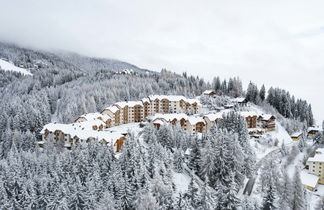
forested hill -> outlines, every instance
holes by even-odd
[[[4,58],[9,60],[19,67],[21,65],[31,70],[32,73],[42,72],[47,71],[51,72],[55,69],[58,70],[63,69],[75,72],[82,73],[87,73],[92,74],[98,71],[109,71],[116,72],[121,71],[127,69],[131,69],[136,72],[144,72],[149,70],[138,68],[140,67],[121,61],[113,59],[95,58],[88,57],[80,55],[76,53],[64,51],[58,51],[50,52],[38,50],[34,50],[20,47],[16,45],[4,43],[0,42],[0,58]]]
[[[56,52],[54,53],[22,48],[12,44],[0,43],[0,58],[12,63],[17,66],[27,69],[34,76],[25,76],[14,72],[0,71],[0,96],[2,100],[0,102],[0,136],[5,136],[5,130],[17,131],[17,133],[26,132],[38,133],[43,125],[51,121],[66,122],[70,122],[80,115],[85,113],[98,111],[116,101],[137,99],[145,97],[151,94],[181,94],[189,96],[199,95],[204,90],[211,87],[200,78],[194,77],[181,76],[164,70],[160,72],[155,72],[141,69],[131,64],[115,60],[91,58],[67,52]],[[8,139],[4,137],[1,139]]]
[[[10,44],[0,43],[0,60],[26,70],[33,75],[24,75],[16,72],[0,70],[0,209],[94,209],[168,209],[203,209],[221,209],[224,205],[233,210],[240,203],[235,194],[243,185],[244,177],[250,177],[254,174],[255,158],[250,143],[245,120],[234,112],[224,118],[222,126],[199,139],[182,130],[165,126],[158,131],[148,124],[139,135],[129,134],[118,159],[114,156],[113,148],[106,148],[97,142],[81,145],[70,152],[64,152],[49,142],[42,150],[36,147],[36,141],[43,126],[50,122],[72,123],[79,115],[100,110],[116,101],[137,100],[152,94],[179,94],[189,97],[199,96],[207,89],[213,89],[219,96],[211,97],[201,97],[201,101],[209,110],[213,110],[230,102],[233,97],[243,96],[258,108],[275,115],[278,121],[289,133],[313,124],[311,106],[304,100],[296,99],[287,91],[277,88],[269,88],[268,92],[263,85],[260,91],[254,83],[250,83],[247,92],[243,90],[239,77],[221,81],[219,77],[215,77],[211,85],[198,77],[189,76],[185,73],[180,75],[164,70],[157,72],[141,69],[131,64],[115,60],[92,58],[68,52],[48,52],[23,48]],[[188,193],[178,195],[173,174],[177,174],[182,183],[184,160],[184,152],[191,150],[189,168],[197,174],[190,178]],[[194,177],[197,175],[201,178],[199,197]]]
[[[99,71],[105,71],[120,72],[124,70],[131,70],[138,73],[144,73],[146,72],[153,73],[153,72],[146,69],[142,69],[134,65],[121,61],[113,59],[99,58],[93,58],[80,55],[76,53],[63,51],[56,51],[58,52],[54,52],[54,54],[66,62],[71,64],[77,67],[84,72],[90,73],[95,73]]]

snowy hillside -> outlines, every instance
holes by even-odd
[[[25,75],[32,75],[29,71],[23,68],[18,67],[13,64],[2,59],[0,59],[0,70],[9,71],[17,72],[22,74]]]
[[[319,202],[319,195],[324,195],[320,185],[317,192],[311,192],[309,199],[303,196],[297,199],[285,195],[293,195],[304,190],[301,181],[296,179],[295,168],[303,169],[305,160],[312,151],[313,139],[307,145],[300,141],[292,141],[290,134],[300,131],[313,124],[311,107],[308,102],[294,97],[287,91],[278,88],[260,89],[253,83],[249,83],[249,88],[245,91],[239,78],[232,78],[223,81],[216,76],[211,83],[185,73],[179,75],[169,71],[152,72],[118,60],[92,58],[70,53],[60,53],[38,51],[0,43],[0,88],[1,97],[0,106],[0,209],[12,209],[19,204],[19,209],[28,209],[32,206],[36,209],[108,209],[185,209],[225,209],[236,209],[238,205],[244,209],[264,209],[273,203],[282,209],[293,209],[283,204],[298,201],[305,207],[311,202],[313,206]],[[152,94],[179,95],[199,99],[202,106],[201,113],[194,117],[205,119],[205,125],[215,122],[217,125],[207,133],[197,134],[177,126],[166,124],[157,129],[147,122],[125,124],[107,128],[103,131],[112,133],[119,132],[126,136],[121,152],[115,153],[114,148],[94,139],[89,139],[86,144],[77,144],[80,140],[73,137],[77,146],[65,152],[63,140],[69,137],[59,132],[50,133],[42,148],[34,146],[44,137],[39,134],[45,124],[56,122],[60,124],[73,123],[80,115],[97,112],[119,101],[139,100]],[[296,187],[288,193],[279,187],[293,182]],[[15,74],[9,74],[4,71],[13,71],[32,76],[19,77]],[[273,122],[272,115],[276,118]]]

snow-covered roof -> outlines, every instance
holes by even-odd
[[[115,113],[119,110],[118,107],[114,106],[110,106],[106,108],[103,110],[108,110],[112,112],[113,113]]]
[[[202,93],[206,95],[214,93],[216,91],[210,90],[206,90]]]
[[[197,116],[191,116],[187,118],[189,119],[188,120],[191,125],[194,125],[200,122],[204,122],[202,123],[206,124],[205,119],[204,121],[203,117]]]
[[[110,119],[112,118],[108,115],[106,114],[101,114],[101,119],[105,122]]]
[[[87,120],[88,121],[95,120],[99,118],[100,118],[104,121],[106,121],[111,118],[107,115],[98,113],[98,112],[94,113],[90,113],[86,114],[80,116],[76,121],[81,118],[83,118]]]
[[[315,188],[318,182],[319,178],[318,176],[311,174],[309,174],[306,170],[302,170],[304,171],[301,171],[300,175],[301,181],[303,185],[308,186]]]
[[[322,130],[318,127],[309,127],[307,130],[308,132],[313,131],[320,131]]]
[[[117,140],[122,137],[123,137],[122,133],[118,132],[103,131],[91,130],[93,129],[86,126],[85,128],[84,125],[80,125],[81,123],[66,124],[54,123],[50,123],[46,125],[45,125],[41,131],[40,133],[43,134],[45,133],[45,130],[52,132],[59,130],[66,134],[71,135],[69,136],[74,137],[76,136],[81,139],[87,140],[88,138],[92,138],[100,140],[104,140],[109,143],[111,141],[115,142]]]
[[[157,114],[150,116],[147,118],[153,121],[157,119],[163,119],[167,121],[172,121],[174,119],[180,120],[183,119],[187,120],[188,118],[188,116],[186,114],[182,113],[177,113],[167,114],[163,114],[157,113]]]
[[[234,107],[234,104],[227,104],[223,106],[226,108],[230,108]]]
[[[184,100],[185,102],[186,98],[184,96],[176,95],[150,95],[149,98],[152,102],[153,101],[157,99],[160,100],[164,99],[168,99],[170,101],[177,101]]]
[[[222,119],[222,117],[223,113],[219,112],[220,113],[210,114],[205,115],[203,116],[207,118],[211,121],[214,121],[218,119]]]
[[[98,127],[102,125],[104,126],[105,124],[102,120],[96,119],[95,120],[83,121],[84,122],[75,123],[72,125],[77,126],[82,129],[86,129],[88,130],[92,129],[93,126],[98,126]]]
[[[303,133],[304,132],[296,132],[292,134],[291,137],[296,138],[300,137]]]
[[[324,162],[324,155],[323,150],[319,150],[319,153],[317,153],[314,155],[314,157],[307,158],[309,159],[306,161],[314,162]],[[317,149],[316,153],[317,151],[318,151]]]
[[[185,99],[185,103],[186,102],[190,104],[194,104],[195,103],[200,104],[200,101],[197,99]]]
[[[232,102],[241,103],[243,103],[244,102],[246,98],[242,97],[240,97],[232,99]]]
[[[324,154],[324,148],[318,148],[317,150],[316,148],[316,153],[320,154]]]
[[[122,102],[118,102],[113,105],[118,106],[122,108],[123,108],[127,106],[129,107],[133,107],[137,105],[143,106],[143,102],[141,101],[126,101]]]
[[[248,128],[248,132],[265,132],[265,129],[261,128]]]
[[[242,111],[244,112],[240,112],[240,115],[244,117],[250,117],[257,116],[259,115],[255,112],[251,111]]]
[[[268,114],[263,114],[259,116],[263,119],[261,120],[263,120],[267,121],[271,119],[272,117],[276,117],[275,116]]]
[[[152,122],[155,124],[160,124],[161,125],[165,123],[165,122],[160,119],[157,119]]]
[[[143,98],[142,101],[143,103],[147,102],[150,103],[150,102],[149,98]]]

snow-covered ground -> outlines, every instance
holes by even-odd
[[[187,175],[183,173],[179,173],[173,172],[173,180],[176,186],[177,195],[179,193],[184,193],[188,190],[188,186],[191,180],[191,178]]]
[[[18,72],[24,75],[32,75],[29,71],[23,68],[18,67],[2,59],[0,59],[0,69],[6,71],[11,71]]]
[[[140,127],[140,123],[127,123],[129,124],[124,124],[117,126],[116,126],[106,129],[106,131],[116,132],[123,133],[127,133],[129,131],[133,132],[134,134],[138,134],[142,129]]]
[[[310,210],[315,210],[315,208],[322,196],[323,198],[324,196],[324,185],[318,185],[317,190],[316,192],[309,192],[309,196],[308,198],[310,199],[308,199]]]
[[[295,143],[292,141],[290,136],[284,128],[277,121],[276,126],[276,130],[265,134],[261,137],[257,139],[253,138],[251,140],[251,145],[254,149],[257,157],[257,160],[261,160],[264,157],[271,152],[280,148],[281,144],[283,143],[286,145],[291,145]],[[264,143],[272,139],[273,140],[278,139],[278,143],[277,146],[271,145]]]

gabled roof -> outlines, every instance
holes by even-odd
[[[159,100],[168,99],[170,101],[176,101],[185,100],[187,99],[183,96],[179,95],[150,95],[149,98],[152,102],[153,101],[157,99]]]
[[[244,112],[240,112],[241,116],[246,117],[254,117],[259,115],[255,112],[251,111],[242,111]]]
[[[179,120],[183,119],[187,120],[188,118],[189,117],[185,114],[183,113],[175,114],[177,113],[169,114],[162,114],[158,113],[152,116],[150,116],[147,118],[153,121],[157,119],[163,119],[167,121],[171,121],[175,119]]]
[[[234,106],[234,104],[227,104],[223,106],[226,108],[233,108]]]
[[[188,121],[191,125],[195,125],[200,122],[204,122],[202,123],[206,124],[205,119],[204,121],[203,117],[197,116],[190,116],[189,118],[188,116]]]
[[[324,154],[324,148],[318,148],[317,150],[316,148],[316,153],[320,154]]]
[[[321,149],[316,150],[317,153],[314,155],[314,157],[307,158],[309,159],[306,161],[316,162],[324,162],[324,150],[323,148]]]
[[[309,127],[307,130],[308,132],[313,131],[320,131],[322,130],[318,127]]]
[[[79,118],[78,117],[76,121],[81,118],[83,118],[88,121],[95,120],[99,118],[100,118],[104,121],[106,121],[111,118],[107,115],[106,114],[102,114],[97,112],[95,113],[90,113],[82,115]]]
[[[122,108],[127,107],[125,106],[132,107],[133,107],[137,105],[143,106],[143,102],[141,101],[126,101],[122,102],[118,102],[114,104],[114,106],[118,106]]]
[[[102,120],[94,119],[96,120],[85,121],[77,123],[73,123],[72,125],[77,126],[82,129],[91,130],[92,128],[92,126],[98,126],[98,127],[102,125],[104,126],[105,124]]]
[[[232,99],[232,102],[240,103],[247,102],[246,100],[247,99],[243,97],[240,97]]]
[[[59,130],[66,134],[70,135],[72,138],[76,136],[77,137],[81,139],[86,140],[89,138],[92,138],[100,140],[104,140],[109,143],[109,142],[113,141],[113,143],[123,136],[120,132],[100,131],[96,131],[82,123],[65,124],[55,123],[50,123],[46,125],[45,125],[40,133],[43,134],[45,133],[45,130],[52,132]]]
[[[210,121],[214,121],[218,119],[222,119],[223,112],[222,114],[222,112],[218,112],[220,113],[210,114],[204,115],[204,118],[208,118]]]
[[[112,112],[113,113],[115,113],[119,110],[118,107],[114,106],[110,106],[106,108],[103,110],[108,110]]]
[[[301,181],[303,185],[308,186],[315,188],[318,182],[319,178],[318,176],[311,174],[310,175],[307,171],[303,170],[304,171],[301,171],[300,175]]]
[[[149,98],[143,98],[142,101],[143,103],[148,102],[146,103],[151,103]]]
[[[276,119],[277,118],[273,115],[267,114],[263,114],[259,116],[261,119],[267,121],[271,119],[272,118]]]
[[[292,138],[296,138],[300,137],[303,133],[304,132],[296,132],[291,135]]]
[[[165,121],[164,121],[160,119],[157,119],[152,122],[155,124],[161,124],[159,125],[165,124]]]
[[[206,90],[202,93],[206,95],[207,95],[215,93],[215,91],[211,90]]]
[[[185,99],[184,101],[190,104],[194,104],[195,103],[200,104],[200,101],[197,99]]]

